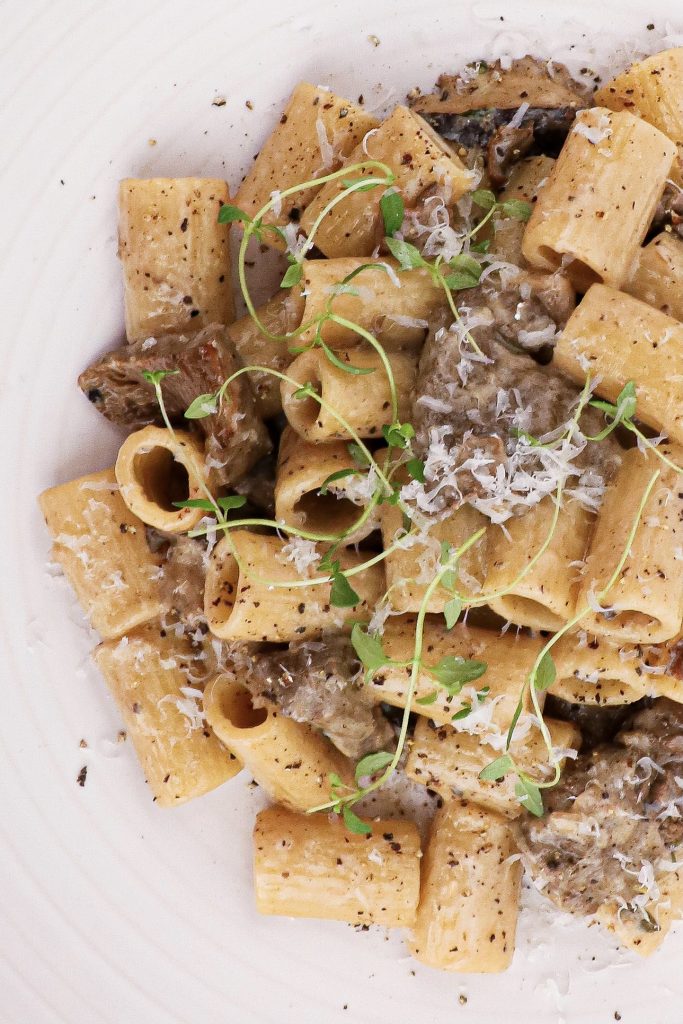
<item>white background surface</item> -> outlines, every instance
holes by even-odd
[[[235,184],[298,78],[307,78],[374,105],[394,89],[394,103],[416,82],[428,88],[442,69],[456,70],[462,59],[524,53],[528,48],[600,69],[611,59],[623,64],[635,48],[659,49],[666,31],[683,33],[681,1],[481,1],[311,0],[194,0],[87,2],[80,0],[7,0],[0,4],[0,124],[2,323],[0,338],[0,759],[0,1023],[5,1024],[296,1024],[489,1024],[493,1022],[609,1024],[618,1010],[625,1024],[679,1024],[683,1018],[682,930],[648,963],[620,953],[596,930],[536,909],[523,911],[518,952],[509,974],[485,979],[440,975],[408,960],[399,937],[376,931],[357,934],[344,925],[257,918],[251,903],[250,828],[260,797],[242,778],[188,806],[165,812],[153,806],[128,744],[117,744],[118,715],[88,657],[93,642],[63,580],[47,575],[48,540],[34,498],[42,488],[112,464],[117,436],[78,393],[74,378],[92,358],[122,337],[121,289],[116,256],[116,181],[124,175],[223,173]],[[82,765],[89,767],[84,789],[75,782]],[[211,106],[216,94],[228,98],[225,107]]]

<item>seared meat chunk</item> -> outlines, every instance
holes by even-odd
[[[442,75],[433,94],[414,97],[410,103],[443,138],[470,149],[486,150],[489,179],[496,188],[504,184],[510,165],[529,152],[557,155],[572,125],[577,111],[589,104],[587,89],[573,80],[564,66],[553,65],[552,75],[546,63],[530,57],[512,62],[511,68],[503,69],[500,62],[489,65],[482,62],[461,76]]]
[[[143,376],[143,372],[160,370],[177,371],[162,379],[161,386],[165,406],[170,419],[186,427],[192,422],[205,436],[206,465],[211,471],[211,484],[218,487],[229,487],[242,478],[251,467],[272,448],[267,429],[255,411],[253,395],[246,374],[237,379],[230,387],[217,411],[203,418],[191,421],[183,419],[185,410],[199,395],[214,393],[229,376],[242,365],[224,327],[212,325],[193,336],[164,336],[127,345],[106,354],[79,376],[79,385],[94,406],[110,421],[130,429],[137,429],[151,423],[163,424],[152,386]]]
[[[646,927],[656,927],[657,876],[674,860],[680,860],[677,851],[683,841],[683,818],[678,811],[683,798],[683,706],[660,698],[649,707],[636,713],[611,743],[602,744],[567,766],[558,786],[546,792],[546,817],[540,820],[525,816],[519,820],[519,839],[525,865],[545,893],[561,908],[574,913],[591,914],[607,901],[616,900],[623,913],[638,915]]]
[[[254,707],[274,705],[285,715],[299,721],[310,723],[325,732],[338,749],[349,757],[358,758],[371,751],[375,751],[392,742],[394,731],[368,697],[359,676],[359,664],[353,649],[346,638],[328,638],[323,642],[291,643],[288,650],[271,653],[262,652],[254,659],[248,672],[241,678],[252,693]]]

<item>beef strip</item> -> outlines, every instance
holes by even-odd
[[[242,365],[224,327],[212,325],[192,336],[165,336],[126,345],[106,354],[79,376],[79,385],[93,405],[110,421],[130,429],[138,429],[150,423],[163,424],[152,386],[143,376],[143,371],[178,370],[161,381],[161,389],[169,418],[182,426],[193,425],[203,433],[211,485],[218,487],[231,487],[272,447],[267,429],[256,413],[252,391],[246,374],[233,383],[216,413],[194,421],[183,420],[185,410],[198,395],[214,393],[228,376]]]
[[[434,94],[414,96],[410,102],[414,109],[423,116],[442,137],[470,149],[475,148],[487,151],[487,167],[491,183],[497,188],[504,184],[510,165],[528,153],[558,154],[573,123],[577,111],[590,104],[587,90],[572,79],[565,67],[555,64],[551,75],[547,64],[529,56],[512,62],[511,68],[502,69],[500,62],[491,65],[481,64],[479,72],[463,76],[441,75]],[[522,104],[529,104],[524,113],[509,127]]]
[[[261,652],[253,659],[249,671],[241,677],[251,692],[255,707],[276,706],[285,715],[298,721],[310,723],[324,732],[341,752],[354,759],[381,748],[393,740],[393,730],[369,698],[359,678],[359,664],[353,649],[346,638],[329,638],[322,642],[290,643],[288,650],[269,653]]]
[[[679,859],[677,849],[683,841],[683,818],[678,816],[679,803],[683,798],[683,789],[677,780],[683,776],[683,706],[663,698],[637,712],[611,743],[601,744],[566,767],[560,783],[546,794],[546,815],[542,820],[523,815],[518,824],[520,849],[527,869],[553,902],[571,913],[592,914],[606,901],[615,900],[626,913],[639,915],[645,927],[656,927],[656,879],[663,863]]]

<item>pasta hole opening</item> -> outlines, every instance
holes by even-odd
[[[188,473],[186,468],[174,458],[173,453],[168,449],[158,445],[146,451],[140,452],[134,458],[133,472],[142,489],[147,500],[167,512],[178,512],[173,503],[188,500],[190,491]]]
[[[657,634],[663,625],[660,621],[644,613],[632,609],[626,610],[604,620],[610,627],[614,627],[615,631],[622,632],[627,635],[631,633],[640,637],[647,633]]]
[[[239,684],[223,687],[219,692],[219,704],[221,713],[234,729],[241,730],[249,730],[262,726],[268,718],[269,711],[265,708],[254,708],[251,695],[247,688]]]
[[[362,514],[363,509],[347,499],[340,497],[336,497],[333,492],[323,496],[317,492],[310,492],[303,495],[295,505],[293,511],[303,517],[305,526],[308,530],[315,533],[332,532],[343,532],[352,527]]]
[[[291,418],[294,425],[303,429],[312,428],[315,424],[320,414],[321,407],[318,401],[313,397],[306,397],[304,398],[292,398],[288,406],[291,411]],[[317,395],[322,395],[322,384],[316,374],[308,378],[307,382]]]
[[[602,283],[603,279],[595,270],[579,259],[570,259],[568,254],[561,254],[548,246],[539,246],[539,256],[548,263],[553,271],[562,269],[578,292],[585,293],[593,284]]]
[[[528,597],[517,595],[507,595],[496,602],[495,610],[502,616],[515,624],[538,629],[549,629],[556,630],[561,628],[565,621],[559,616],[555,615],[547,605]]]

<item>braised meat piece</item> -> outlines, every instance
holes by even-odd
[[[422,491],[417,484],[410,487],[421,511],[434,514],[467,500],[495,522],[503,522],[511,515],[524,514],[531,505],[556,489],[559,460],[552,452],[526,441],[524,437],[540,438],[565,425],[573,416],[580,390],[550,365],[541,366],[513,345],[549,343],[555,335],[557,322],[535,302],[524,299],[517,283],[508,296],[502,288],[489,296],[489,304],[462,308],[462,324],[431,332],[422,351],[414,395],[411,421],[417,432],[412,448],[425,462],[426,482]],[[572,475],[568,487],[581,485],[581,497],[590,508],[598,505],[605,484],[620,462],[620,447],[612,435],[599,445],[566,444],[562,462]],[[604,419],[595,409],[586,409],[580,422],[587,433],[598,433]],[[478,355],[465,336],[466,325],[479,348]],[[513,311],[526,308],[525,318],[516,321]],[[487,297],[473,294],[473,302]]]
[[[286,651],[270,653],[261,652],[253,661],[248,672],[240,677],[251,692],[255,708],[274,705],[285,715],[302,722],[307,722],[322,730],[341,752],[354,759],[382,748],[393,741],[393,729],[370,700],[359,678],[359,664],[353,649],[346,638],[329,638],[322,642],[292,643]]]
[[[506,123],[497,129],[488,141],[486,158],[488,174],[491,185],[495,188],[502,188],[506,183],[509,171],[513,164],[529,153],[533,148],[535,137],[533,124],[528,123],[524,125],[516,126]]]
[[[79,376],[79,385],[93,405],[109,420],[128,429],[137,429],[151,423],[163,424],[152,386],[143,376],[143,372],[160,370],[177,371],[162,379],[161,389],[169,419],[187,428],[191,423],[205,435],[206,464],[211,473],[211,483],[218,487],[229,487],[242,478],[251,467],[272,448],[268,430],[256,413],[252,391],[246,373],[232,384],[218,410],[204,418],[191,421],[183,419],[185,410],[199,395],[214,393],[229,376],[242,365],[224,327],[212,325],[193,336],[164,336],[126,345],[106,354]]]
[[[611,743],[602,744],[568,764],[558,785],[546,793],[546,815],[542,820],[523,815],[518,824],[520,847],[526,867],[540,888],[561,908],[574,913],[591,914],[607,901],[616,900],[621,913],[638,915],[644,927],[656,928],[657,879],[669,864],[680,859],[679,848],[683,842],[683,818],[679,811],[683,798],[683,706],[666,699],[658,699],[648,708],[637,712]]]
[[[500,60],[491,65],[481,62],[470,65],[461,75],[440,75],[434,94],[411,97],[411,104],[443,138],[470,149],[486,150],[489,179],[496,188],[504,184],[510,165],[528,153],[542,152],[554,157],[558,154],[578,111],[589,104],[589,94],[585,87],[573,80],[564,66],[540,61],[528,56],[503,69]]]

